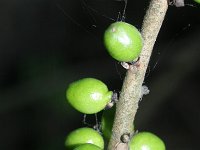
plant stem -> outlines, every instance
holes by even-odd
[[[109,142],[108,150],[128,150],[128,143],[124,143],[121,139],[123,135],[127,134],[132,136],[134,132],[132,127],[134,120],[138,107],[138,103],[142,96],[142,86],[149,61],[155,42],[163,21],[168,7],[168,0],[151,0],[150,4],[143,21],[142,32],[141,32],[143,39],[143,48],[140,57],[139,61],[135,64],[130,66],[126,74],[121,91],[119,100],[116,105],[116,112],[112,132],[112,136]]]

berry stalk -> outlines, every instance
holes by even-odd
[[[119,100],[116,106],[116,113],[115,117],[112,131],[112,135],[108,146],[108,150],[128,150],[128,145],[127,140],[123,139],[124,135],[132,136],[134,132],[132,126],[138,107],[139,101],[143,94],[142,91],[142,86],[149,61],[153,48],[164,19],[166,12],[168,8],[168,0],[151,0],[150,4],[143,21],[142,31],[143,43],[143,48],[140,57],[139,61],[135,64],[130,66],[130,67],[126,74],[123,84]]]

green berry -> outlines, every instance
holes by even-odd
[[[136,59],[139,55],[141,51],[143,45],[143,41],[140,33],[135,27],[130,24],[123,22],[115,22],[108,27],[104,34],[104,43],[107,50],[112,57],[117,60],[123,62],[130,62]]]
[[[195,2],[200,3],[200,0],[194,0]]]
[[[165,145],[164,143],[160,138],[153,134],[149,132],[139,132],[141,133],[137,133],[131,140],[129,144],[130,150],[165,150]]]
[[[83,144],[79,146],[74,149],[75,150],[104,150],[99,147],[95,145],[91,144]]]
[[[108,89],[106,85],[102,82],[99,80],[92,78],[83,78],[85,79],[81,79],[70,84],[68,88],[67,87],[66,95],[68,102],[77,110],[83,113],[88,114],[93,114],[98,112],[105,108],[105,107],[109,101],[110,102],[112,95],[112,91],[108,91]]]
[[[103,112],[101,120],[101,128],[103,135],[104,138],[108,141],[110,139],[112,132],[112,128],[114,120],[115,112],[116,107],[112,107],[111,109],[105,110]]]
[[[65,143],[66,148],[70,150],[74,149],[74,148],[83,144],[84,144],[88,143],[93,144],[97,146],[102,149],[104,148],[104,142],[102,136],[95,130],[91,128],[83,127],[85,128],[80,128],[75,130],[70,133],[69,134],[66,138]]]
[[[101,128],[103,136],[104,137],[106,141],[110,141],[109,140],[111,137],[113,124],[114,122],[115,113],[116,109],[116,106],[114,106],[111,108],[103,111],[103,112],[101,120]],[[132,130],[134,130],[134,124],[132,127]]]

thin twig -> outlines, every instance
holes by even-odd
[[[158,34],[165,16],[168,6],[168,1],[166,0],[151,0],[149,7],[144,18],[142,29],[143,43],[143,48],[140,56],[140,60],[135,64],[131,66],[127,73],[123,83],[122,89],[120,95],[119,101],[117,102],[116,111],[113,128],[112,131],[112,136],[109,143],[108,148],[108,150],[128,150],[128,143],[123,143],[121,140],[122,136],[126,134],[133,135],[134,132],[132,127],[136,112],[137,112],[138,106],[139,101],[142,95],[142,86],[144,79],[144,78],[149,61],[152,51],[154,45]]]

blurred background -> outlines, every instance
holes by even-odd
[[[118,62],[112,59],[107,53],[103,45],[102,38],[104,31],[109,24],[117,20],[119,12],[123,12],[124,2],[117,0],[45,0],[1,0],[0,3],[0,150],[64,150],[64,140],[66,135],[71,131],[77,128],[85,126],[82,122],[84,115],[76,111],[66,103],[65,92],[68,84],[75,80],[86,77],[93,77],[101,80],[107,84],[110,90],[120,91],[125,72]],[[150,94],[144,97],[140,103],[139,111],[136,116],[135,126],[138,131],[149,131],[154,133],[161,137],[165,142],[168,150],[199,150],[200,118],[200,101],[199,97],[200,71],[200,5],[199,5],[190,0],[185,3],[193,5],[180,8],[170,7],[156,43],[147,72],[144,84],[148,86],[150,90]],[[141,28],[143,17],[148,6],[149,0],[141,1],[128,1],[126,13],[126,21],[134,25],[139,29]],[[95,121],[94,116],[87,117]]]

